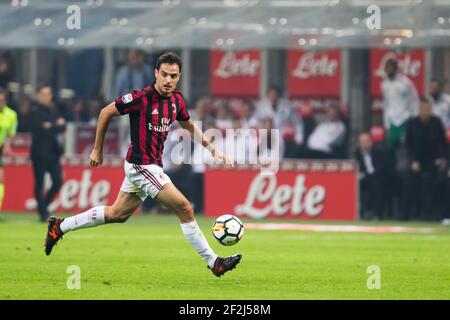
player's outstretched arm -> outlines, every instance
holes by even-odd
[[[97,124],[95,140],[94,147],[89,157],[90,161],[90,165],[96,167],[101,165],[103,161],[103,154],[102,156],[104,138],[111,118],[115,116],[119,116],[120,114],[116,107],[115,102],[113,102],[101,110],[98,120]]]
[[[214,146],[210,140],[194,122],[190,119],[186,121],[178,121],[181,127],[188,131],[193,139],[209,150],[214,158],[216,160],[227,165],[233,166],[233,163],[229,157]]]

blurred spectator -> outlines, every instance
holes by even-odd
[[[242,128],[246,129],[259,127],[259,124],[253,116],[254,112],[251,103],[248,101],[242,101],[241,106],[240,104],[239,112],[238,116],[240,117]]]
[[[119,68],[117,72],[112,93],[113,97],[115,98],[124,94],[132,90],[136,90],[141,89],[148,85],[152,83],[154,79],[153,71],[149,65],[145,64],[145,57],[144,52],[136,49],[130,49],[128,52],[127,64]]]
[[[257,151],[258,145],[256,133],[254,130],[251,130],[242,128],[241,118],[236,118],[232,121],[233,125],[232,131],[228,130],[226,131],[224,151],[230,158],[233,161],[238,164],[257,164]]]
[[[60,160],[63,150],[58,141],[58,134],[65,131],[65,122],[63,118],[58,115],[54,107],[52,90],[50,86],[46,85],[40,85],[37,89],[37,103],[33,109],[31,115],[32,122],[31,123],[32,140],[31,151],[31,159],[33,163],[33,170],[35,182],[34,192],[37,202],[39,215],[42,222],[46,221],[48,217],[48,206],[56,195],[62,185],[62,176]],[[44,179],[46,172],[50,173],[52,185],[45,196],[44,194]]]
[[[299,108],[298,113],[299,111],[299,115],[302,120],[303,124],[303,133],[304,141],[307,141],[309,137],[312,133],[317,125],[317,122],[314,116],[314,112],[313,108],[310,103],[303,103]]]
[[[443,91],[444,86],[444,82],[436,79],[432,79],[429,85],[429,93],[432,106],[432,110],[434,115],[440,118],[443,124],[444,128],[450,128],[450,95]]]
[[[12,79],[14,70],[13,69],[13,60],[11,55],[10,52],[6,51],[0,50],[0,88],[7,88],[8,84]]]
[[[4,184],[3,159],[2,160],[3,154],[10,155],[12,151],[11,146],[10,138],[15,136],[17,127],[17,113],[7,105],[6,91],[0,88],[0,210],[3,202],[4,194]]]
[[[381,219],[385,218],[385,205],[387,198],[386,190],[388,186],[387,182],[389,178],[390,170],[386,155],[386,153],[381,146],[373,144],[371,137],[369,133],[364,132],[359,135],[358,140],[358,146],[355,152],[355,157],[359,165],[360,202],[361,214],[361,218],[366,219]]]
[[[272,137],[273,122],[272,118],[267,118],[262,121],[260,128],[267,130],[267,140],[262,139],[261,136],[258,142],[258,155],[260,163],[264,165],[267,164],[271,164],[271,161],[275,160],[278,164],[283,158],[284,152],[284,141],[280,136],[276,137]]]
[[[94,96],[89,102],[88,110],[89,116],[89,123],[92,125],[96,125],[101,109],[104,107],[104,101],[102,97],[100,96]]]
[[[31,120],[32,122],[31,115],[31,101],[32,100],[27,97],[25,97],[20,100],[18,108],[18,126],[17,131],[20,132],[30,132],[31,130]]]
[[[90,49],[73,49],[67,51],[67,71],[65,74],[68,87],[72,89],[76,93],[77,97],[87,100],[93,95],[100,90],[101,79],[103,72],[103,49],[99,48],[94,48]],[[85,71],[89,69],[89,73]]]
[[[440,119],[432,115],[432,108],[430,102],[425,99],[421,99],[420,110],[419,116],[413,118],[407,123],[406,138],[406,146],[410,162],[410,170],[408,175],[405,180],[404,213],[413,219],[434,220],[438,219],[437,212],[440,200],[448,201],[448,199],[443,199],[442,194],[445,194],[440,182],[445,179],[447,164],[447,142],[444,129]]]
[[[73,103],[66,117],[67,122],[88,122],[90,119],[90,117],[85,104],[84,100],[80,98],[77,98]]]
[[[218,101],[216,104],[214,111],[215,127],[222,131],[223,133],[227,129],[229,129],[233,127],[233,123],[232,118],[228,109],[226,102],[222,101]]]
[[[406,76],[400,73],[398,69],[398,62],[394,59],[388,59],[385,65],[385,70],[386,76],[381,85],[381,89],[383,97],[383,110],[384,124],[387,131],[387,142],[390,148],[391,147],[397,148],[398,144],[403,142],[406,128],[406,121],[411,117],[417,115],[418,111],[419,103],[418,95],[416,89],[410,79]]]
[[[267,90],[266,97],[261,100],[257,103],[254,117],[257,122],[261,123],[265,119],[269,117],[273,119],[274,128],[282,131],[282,135],[285,140],[286,146],[285,150],[287,154],[283,155],[290,158],[295,157],[298,155],[299,148],[304,141],[303,130],[303,125],[300,117],[296,109],[288,99],[280,98],[280,92],[279,88],[275,86],[272,86]],[[286,132],[290,132],[287,136]]]
[[[198,100],[193,111],[189,110],[191,118],[195,121],[202,121],[202,122],[210,120],[210,106],[211,102],[209,98],[203,98]]]
[[[306,155],[308,158],[323,159],[338,158],[337,151],[345,143],[346,130],[345,124],[341,121],[339,108],[335,106],[331,106],[327,111],[327,120],[324,121],[317,125],[307,141],[307,146]]]
[[[313,106],[308,102],[301,102],[298,107],[299,116],[302,120],[303,132],[303,138],[305,142],[307,142],[310,136],[313,132],[317,125],[317,122],[315,118]],[[297,158],[308,158],[308,152],[307,143],[304,143],[300,147],[297,154]]]

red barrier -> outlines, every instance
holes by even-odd
[[[49,207],[50,211],[61,212],[71,212],[75,213],[84,211],[94,206],[103,205],[111,205],[114,201],[118,193],[124,177],[123,167],[120,165],[123,161],[108,162],[104,167],[94,168],[80,164],[76,165],[70,165],[68,161],[64,161],[63,170],[64,183],[58,195],[53,203]],[[31,166],[28,160],[24,159],[16,159],[15,163],[6,164],[4,167],[5,181],[5,196],[2,211],[36,211],[36,202],[34,196],[34,179]],[[47,191],[51,181],[47,177],[44,184]],[[70,162],[77,163],[77,158],[73,158]]]
[[[313,220],[357,220],[358,187],[357,180],[357,165],[352,161],[330,161],[324,162],[314,161],[312,162],[300,162],[284,163],[276,175],[265,175],[256,169],[219,169],[209,168],[205,173],[205,215],[214,217],[225,213],[229,213],[256,218],[289,218]]]

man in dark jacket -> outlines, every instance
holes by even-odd
[[[372,219],[385,218],[385,205],[387,198],[386,190],[389,174],[388,159],[387,154],[382,147],[373,145],[371,137],[369,133],[363,132],[358,136],[358,147],[355,153],[355,158],[359,164],[360,198],[361,217],[364,219]]]
[[[32,136],[31,155],[31,159],[33,163],[33,170],[35,181],[35,185],[34,190],[41,222],[45,222],[48,217],[48,213],[47,208],[59,190],[62,184],[62,177],[60,159],[63,151],[58,142],[58,134],[65,131],[65,123],[64,119],[58,116],[54,108],[52,90],[50,86],[46,85],[40,85],[37,90],[37,102],[31,113],[31,130]],[[44,195],[44,179],[46,171],[51,174],[52,185],[46,195]]]
[[[439,118],[432,115],[432,107],[430,103],[427,99],[422,99],[421,102],[419,115],[413,118],[408,122],[406,132],[406,146],[410,162],[410,170],[406,179],[404,205],[405,214],[409,215],[414,219],[419,218],[425,220],[434,220],[438,219],[436,210],[445,191],[439,182],[443,179],[447,165],[447,141],[444,128]]]

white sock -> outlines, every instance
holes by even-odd
[[[105,223],[104,210],[105,212],[105,206],[98,206],[93,208],[92,208],[85,212],[68,218],[64,219],[60,226],[62,232],[64,233],[75,230],[86,228],[94,227]]]
[[[214,265],[217,256],[212,249],[208,243],[197,223],[195,219],[194,221],[188,223],[184,223],[180,224],[183,233],[186,238],[195,249],[200,255],[208,264],[211,269]]]

